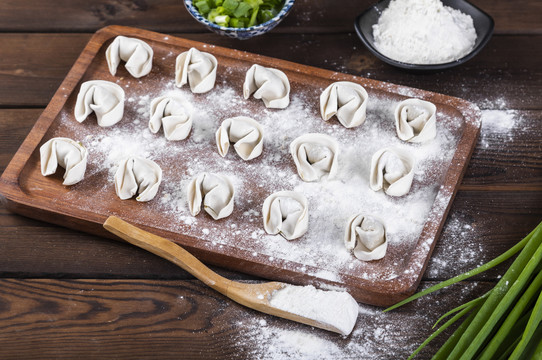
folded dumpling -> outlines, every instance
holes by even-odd
[[[395,110],[395,119],[397,135],[401,140],[418,143],[427,141],[436,137],[436,107],[433,103],[418,99],[406,99],[398,104]]]
[[[232,143],[235,150],[240,157],[244,160],[250,160],[256,158],[262,153],[263,147],[263,127],[257,122],[251,118],[243,116],[225,119],[217,131],[215,136],[219,154],[223,157],[225,157],[229,149],[230,143]]]
[[[194,48],[192,48],[187,51],[182,53],[176,58],[175,77],[176,86],[181,87],[187,83],[189,83],[190,88],[193,93],[204,93],[209,91],[213,88],[215,83],[218,63],[216,58],[211,54],[205,52],[201,52]]]
[[[413,180],[415,160],[413,156],[406,151],[392,148],[385,148],[376,152],[373,156],[371,161],[370,184],[371,189],[375,191],[382,189],[390,196],[401,196],[406,194],[410,189]]]
[[[368,95],[365,89],[361,85],[351,82],[343,81],[341,82],[336,82],[328,86],[322,93],[320,97],[320,110],[322,118],[326,121],[336,115],[340,123],[347,128],[352,128],[360,125],[366,120],[366,114]]]
[[[154,161],[138,157],[129,157],[121,161],[115,175],[115,190],[120,199],[124,200],[132,197],[138,193],[136,200],[142,202],[150,201],[155,197],[162,180],[162,170]]]
[[[194,216],[198,215],[201,210],[202,203],[204,209],[212,218],[216,220],[227,217],[233,212],[234,204],[234,187],[228,177],[222,175],[209,173],[202,173],[193,179],[189,184],[187,190],[188,202],[190,213]]]
[[[153,51],[151,47],[145,42],[138,39],[121,36],[117,36],[109,46],[106,51],[106,60],[111,74],[115,76],[119,64],[121,60],[126,62],[125,67],[128,72],[135,78],[139,78],[150,73],[152,67]]]
[[[387,250],[387,242],[385,228],[381,221],[369,215],[358,214],[351,217],[348,221],[344,239],[346,248],[354,253],[354,254],[358,259],[366,261],[377,260],[383,258]]]
[[[265,231],[270,234],[279,234],[288,240],[292,240],[300,237],[305,234],[308,229],[308,220],[309,220],[307,199],[303,194],[292,191],[280,191],[270,195],[265,199],[262,210],[264,227]]]
[[[51,139],[40,147],[40,155],[41,171],[42,175],[46,176],[54,174],[59,166],[65,169],[63,185],[72,185],[77,183],[83,179],[86,169],[88,153],[85,147],[80,143],[68,138],[61,137],[57,137]]]
[[[166,140],[184,140],[189,134],[192,127],[192,121],[191,114],[184,99],[174,96],[162,96],[152,100],[150,107],[150,115],[149,128],[152,133],[157,133],[163,125]]]
[[[124,90],[118,85],[111,82],[100,80],[93,80],[82,83],[78,94],[75,106],[75,117],[78,122],[83,122],[93,111],[96,115],[98,125],[104,127],[111,126],[119,122],[123,118],[125,95]]]
[[[245,99],[247,99],[253,94],[254,98],[258,99],[262,99],[267,108],[277,108],[281,109],[286,108],[289,104],[290,83],[286,75],[280,70],[268,68],[255,64],[247,71],[243,87],[243,94]]]
[[[319,181],[321,177],[327,174],[329,179],[333,178],[337,171],[337,158],[339,154],[339,149],[338,142],[332,137],[325,134],[309,133],[301,136],[292,141],[290,145],[290,152],[296,165],[299,176],[305,181],[310,182],[315,181]]]

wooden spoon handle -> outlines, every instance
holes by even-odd
[[[171,241],[138,228],[130,224],[115,216],[110,216],[103,225],[105,229],[132,244],[170,261],[188,272],[203,282],[210,287],[226,295],[231,281],[215,273],[184,249]]]

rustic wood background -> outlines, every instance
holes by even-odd
[[[487,46],[477,57],[458,68],[434,74],[411,74],[388,66],[371,55],[353,32],[353,18],[373,2],[367,1],[298,0],[288,18],[271,33],[246,41],[233,40],[210,33],[190,17],[180,0],[51,0],[2,0],[0,6],[0,168],[2,172],[76,59],[93,32],[104,26],[113,24],[133,26],[319,67],[460,97],[475,103],[483,110],[498,110],[514,118],[514,128],[504,128],[490,115],[484,120],[480,139],[422,283],[424,287],[472,268],[498,255],[518,241],[542,220],[542,3],[536,0],[475,0],[471,1],[494,17],[496,24],[495,34]],[[132,358],[243,359],[260,358],[249,340],[243,342],[239,335],[251,331],[249,318],[256,318],[278,328],[287,327],[292,331],[307,331],[305,327],[251,312],[214,293],[180,269],[150,254],[127,245],[10,214],[0,202],[0,358]],[[462,301],[480,295],[496,282],[505,267],[499,267],[453,288],[405,307],[387,316],[380,326],[391,334],[375,354],[351,354],[351,358],[384,359],[404,358],[431,333],[431,322]],[[315,329],[313,335],[346,347],[348,341]],[[437,339],[421,354],[420,359],[430,358],[444,339]],[[222,275],[238,280],[258,280],[246,275],[217,269]],[[377,341],[369,333],[367,341]]]

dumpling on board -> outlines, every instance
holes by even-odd
[[[216,79],[217,67],[218,63],[216,58],[211,54],[205,52],[201,52],[195,48],[192,48],[187,51],[182,53],[176,58],[175,73],[175,78],[176,86],[179,88],[188,83],[192,92],[195,93],[205,93],[209,91],[214,87]]]
[[[72,185],[78,183],[83,179],[85,174],[88,156],[88,152],[82,144],[71,139],[62,137],[57,137],[49,140],[40,147],[40,158],[41,172],[43,176],[48,176],[54,174],[59,166],[65,169],[63,185]]]
[[[118,85],[111,82],[100,80],[93,80],[82,83],[77,98],[74,111],[76,120],[81,123],[93,112],[96,114],[97,121],[99,126],[104,127],[111,126],[119,122],[123,118],[125,95],[124,90]]]
[[[239,156],[244,160],[250,160],[256,158],[262,153],[263,147],[263,128],[258,122],[251,118],[243,116],[236,117],[225,119],[217,131],[215,136],[219,154],[224,158],[227,154],[231,143]]]
[[[378,191],[383,189],[387,195],[394,196],[403,196],[409,192],[413,180],[415,160],[413,156],[407,151],[391,148],[385,148],[378,151],[372,156],[370,176],[370,186],[373,191]]]
[[[305,182],[319,181],[324,175],[328,175],[328,180],[333,179],[336,174],[338,165],[337,158],[339,154],[339,149],[338,142],[332,137],[325,134],[313,133],[309,133],[300,136],[292,141],[290,145],[290,151],[297,169],[299,175]]]
[[[139,39],[122,36],[117,36],[106,50],[106,59],[110,73],[114,76],[121,61],[126,61],[125,68],[133,77],[138,78],[149,74],[152,68],[153,50],[147,43]]]
[[[264,200],[262,211],[264,228],[267,233],[274,235],[279,234],[289,241],[300,237],[305,234],[308,229],[308,220],[309,220],[307,199],[303,194],[292,191],[280,191],[270,195]]]
[[[267,108],[277,108],[281,109],[286,108],[289,104],[290,83],[285,73],[277,69],[263,67],[255,63],[247,72],[243,86],[243,95],[246,100],[252,95],[257,99],[261,99]]]
[[[200,213],[202,204],[205,211],[215,220],[227,217],[233,212],[234,204],[234,187],[228,177],[222,175],[210,173],[201,173],[190,182],[187,189],[188,203],[190,212],[194,217]]]
[[[352,82],[344,81],[336,82],[328,86],[322,93],[320,97],[320,111],[322,118],[326,121],[336,116],[340,123],[347,128],[351,128],[363,124],[366,118],[366,113],[368,97],[367,91],[360,85]]]
[[[162,96],[152,100],[150,107],[150,115],[149,128],[152,133],[157,133],[163,126],[165,138],[173,141],[182,140],[188,137],[192,127],[192,122],[191,111],[189,110],[189,106],[183,98],[172,96]]]
[[[368,261],[381,259],[385,256],[387,249],[387,241],[385,227],[381,221],[372,216],[361,214],[357,214],[349,218],[345,231],[344,241],[347,249],[353,252],[356,257],[361,260]]]
[[[156,195],[162,180],[162,170],[154,161],[138,157],[133,156],[127,158],[120,162],[114,178],[116,192],[120,199],[124,200],[129,199],[138,194],[136,200],[140,202],[144,202],[152,200]]]
[[[406,99],[398,104],[395,110],[395,121],[397,134],[400,139],[405,141],[417,143],[428,141],[436,137],[436,106],[430,102],[418,99]]]

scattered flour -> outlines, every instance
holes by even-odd
[[[450,62],[461,58],[469,53],[474,46],[477,37],[472,17],[448,6],[444,6],[440,0],[392,0],[389,5],[382,13],[377,24],[373,26],[373,33],[375,41],[375,47],[384,55],[395,60],[411,64],[436,64]]]
[[[439,243],[432,256],[425,274],[425,278],[440,279],[444,277],[449,277],[449,274],[460,274],[480,265],[489,260],[485,255],[486,253],[483,241],[479,241],[482,236],[476,225],[478,224],[472,223],[472,219],[453,212],[445,224]]]
[[[162,76],[152,81],[161,85],[152,93],[138,81],[129,78],[115,79],[128,90],[123,121],[111,128],[99,128],[92,117],[80,125],[66,109],[61,113],[59,125],[52,136],[70,135],[84,144],[89,150],[89,162],[85,181],[67,190],[60,200],[76,204],[83,210],[104,214],[115,214],[135,223],[141,223],[197,239],[198,245],[206,251],[231,254],[233,249],[240,259],[264,263],[309,275],[326,283],[341,283],[343,276],[359,276],[369,281],[379,281],[397,278],[400,274],[417,272],[423,264],[406,269],[410,254],[426,223],[437,223],[453,192],[440,186],[453,155],[461,132],[462,123],[454,113],[438,108],[437,138],[425,144],[408,144],[396,137],[393,115],[394,106],[404,98],[398,95],[394,97],[368,89],[370,97],[366,122],[358,128],[346,129],[335,120],[325,122],[320,118],[318,99],[323,88],[312,87],[300,88],[299,84],[293,84],[290,105],[285,110],[266,109],[260,101],[242,98],[242,83],[233,84],[228,80],[234,70],[228,69],[218,76],[215,88],[207,94],[193,94],[186,88],[176,89],[173,77]],[[290,141],[307,132],[327,133],[340,143],[339,170],[335,179],[312,183],[303,182],[298,176],[289,151]],[[269,194],[281,190],[294,190],[304,193],[309,203],[309,231],[300,239],[292,241],[263,232],[261,212],[262,202]],[[368,183],[370,158],[374,152],[387,145],[411,152],[417,161],[412,189],[406,196],[395,198],[370,190]],[[186,201],[186,186],[191,178],[202,172],[214,172],[229,176],[236,190],[234,214],[217,222],[202,213],[197,218],[190,215]],[[150,158],[161,166],[164,179],[156,199],[144,204],[127,201],[126,206],[116,197],[112,180],[119,161],[130,154]],[[385,219],[389,255],[376,263],[358,261],[343,245],[344,226],[350,216],[361,211]],[[248,162],[242,160],[232,150],[224,159],[217,153],[214,133],[224,118],[241,115],[251,116],[264,127],[264,149],[261,156]],[[161,131],[154,135],[148,128],[150,102],[155,97],[174,93],[193,105],[193,127],[188,139],[181,141],[167,141]],[[431,244],[424,244],[425,252]]]
[[[288,285],[283,288],[274,292],[269,300],[270,305],[276,308],[307,318],[314,320],[327,326],[330,326],[338,330],[342,335],[349,335],[354,327],[358,314],[358,304],[347,292],[329,291],[319,290],[312,286],[298,286]]]
[[[429,334],[435,330],[430,328],[443,312],[442,305],[438,300],[443,294],[436,293],[427,296],[402,308],[386,313],[379,308],[367,305],[360,305],[358,309],[358,322],[349,336],[343,336],[281,319],[253,312],[248,313],[244,316],[238,317],[233,332],[238,334],[234,340],[241,356],[255,359],[276,360],[334,360],[338,359],[377,360],[406,359],[421,342],[419,334],[423,332]],[[480,285],[476,282],[463,285],[461,291],[456,288],[442,291],[453,291],[451,307],[459,305],[472,298],[472,291]],[[428,358],[446,341],[446,336],[441,336],[431,342],[419,357]]]
[[[217,87],[206,95],[195,95],[185,88],[177,90],[171,77],[156,79],[162,86],[152,94],[138,81],[128,78],[115,80],[127,89],[124,120],[112,128],[99,128],[91,118],[81,124],[75,121],[72,114],[63,110],[58,126],[51,137],[72,134],[76,140],[81,140],[90,152],[86,180],[65,191],[56,201],[67,201],[84,210],[104,214],[117,214],[132,222],[144,222],[148,225],[193,237],[208,251],[225,254],[225,248],[234,248],[241,258],[302,272],[323,280],[340,283],[342,275],[359,275],[368,280],[379,281],[418,271],[422,264],[415,264],[417,268],[404,268],[410,253],[426,223],[435,224],[447,207],[452,191],[439,185],[454,154],[462,125],[456,116],[439,108],[436,139],[426,144],[407,144],[397,139],[393,122],[393,109],[401,97],[389,98],[371,89],[366,123],[357,129],[345,129],[335,121],[323,122],[318,113],[318,96],[323,89],[299,89],[294,83],[290,107],[281,111],[265,109],[260,101],[243,100],[240,84],[232,84],[219,73]],[[347,338],[321,330],[244,310],[235,327],[240,353],[261,359],[386,359],[405,358],[418,344],[410,337],[425,326],[429,334],[431,324],[441,312],[437,302],[427,301],[414,317],[411,312],[383,313],[375,307],[360,305],[357,325]],[[299,180],[287,148],[292,139],[306,132],[323,132],[335,137],[342,146],[337,180],[308,183]],[[262,231],[261,202],[271,191],[295,190],[303,192],[309,198],[310,216],[310,231],[299,240],[290,242],[278,236],[271,236]],[[369,161],[375,151],[387,145],[412,152],[418,161],[412,191],[404,197],[394,198],[370,190],[368,185]],[[201,171],[219,172],[232,178],[238,194],[233,215],[220,221],[215,221],[204,215],[191,217],[186,202],[186,184]],[[162,166],[165,179],[156,199],[142,205],[130,200],[126,206],[116,197],[112,180],[118,162],[126,156],[134,154],[152,159]],[[376,264],[357,260],[344,248],[343,235],[345,219],[361,210],[386,219],[390,255]],[[217,154],[214,133],[224,118],[237,115],[252,116],[266,128],[263,156],[245,163],[232,152],[223,158]],[[153,134],[148,130],[149,108],[152,98],[170,93],[180,95],[193,105],[194,127],[188,139],[178,142],[167,142],[161,132]],[[274,302],[293,312],[306,311],[293,305],[278,293]],[[452,261],[443,257],[432,261],[438,265],[453,266]],[[411,91],[400,87],[403,96],[416,96]],[[315,297],[311,290],[302,290],[303,296]],[[397,328],[397,318],[403,319],[404,327]],[[319,287],[339,290],[323,282]],[[463,224],[465,233],[471,234],[472,229]],[[423,243],[424,250],[432,244]]]
[[[489,138],[494,137],[497,133],[501,140],[511,142],[515,133],[516,128],[520,125],[522,119],[516,110],[483,110],[481,119],[482,121],[482,130],[480,140],[480,144],[482,148],[489,148]]]
[[[516,125],[516,121],[518,117],[517,111],[513,110],[484,110],[482,113],[482,126],[487,130],[491,132],[508,132],[512,130]]]

